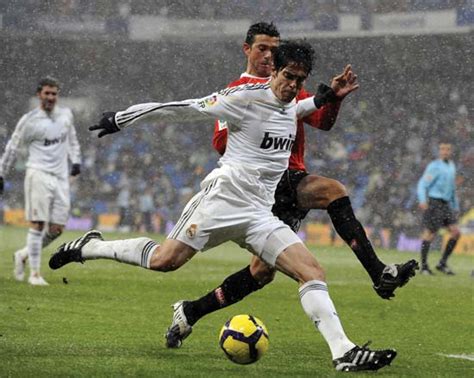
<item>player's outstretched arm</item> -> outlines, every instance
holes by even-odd
[[[147,103],[134,105],[123,111],[104,113],[99,123],[88,128],[91,131],[99,130],[99,138],[105,135],[117,132],[124,128],[137,124],[143,124],[144,121],[151,122],[173,122],[186,123],[212,119],[221,119],[225,121],[231,122],[235,125],[239,124],[247,107],[248,99],[240,97],[247,93],[241,92],[224,93],[219,92],[199,99],[193,99],[163,103]]]

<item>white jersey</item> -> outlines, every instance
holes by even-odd
[[[76,131],[73,124],[73,115],[70,109],[61,107],[56,105],[51,113],[47,113],[39,107],[22,116],[16,126],[11,138],[7,144],[5,151],[0,160],[0,176],[6,174],[13,163],[18,150],[21,144],[26,145],[28,152],[26,167],[43,171],[65,179],[68,175],[68,156],[73,164],[79,164],[81,160],[80,147],[77,138]]]
[[[203,98],[166,103],[151,103],[135,105],[124,111],[117,112],[115,118],[116,123],[119,128],[127,127],[139,120],[148,120],[154,117],[162,121],[168,120],[181,121],[204,119],[219,119],[227,122],[229,130],[229,137],[226,151],[219,161],[220,167],[211,172],[201,185],[205,186],[215,178],[225,176],[236,186],[236,197],[248,199],[257,206],[267,207],[273,205],[275,189],[283,173],[287,168],[291,149],[295,139],[297,119],[313,112],[316,108],[312,97],[297,103],[294,99],[291,103],[281,102],[273,93],[269,83],[247,84],[226,89]]]

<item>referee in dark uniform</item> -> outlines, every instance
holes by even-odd
[[[452,151],[452,145],[443,141],[439,145],[439,158],[429,163],[418,183],[417,190],[419,205],[420,209],[424,211],[423,216],[423,222],[424,230],[422,235],[421,258],[421,274],[434,275],[427,263],[427,258],[431,243],[440,228],[445,227],[449,230],[450,236],[442,256],[439,262],[436,266],[437,270],[448,275],[454,275],[453,271],[447,266],[447,261],[453,250],[460,236],[460,231],[457,225],[456,214],[459,210],[459,203],[456,193],[456,168],[454,163],[451,159]]]

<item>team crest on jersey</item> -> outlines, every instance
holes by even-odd
[[[195,224],[191,224],[189,228],[186,230],[186,234],[189,239],[193,239],[196,235],[197,231],[197,225]]]

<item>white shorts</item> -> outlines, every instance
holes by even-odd
[[[27,169],[25,177],[24,187],[25,191],[25,216],[27,221],[36,221],[52,223],[62,225],[66,224],[69,216],[70,206],[70,197],[69,182],[67,178],[63,179],[43,171],[32,169]]]
[[[270,208],[257,207],[235,194],[224,178],[217,178],[192,198],[185,207],[175,227],[168,236],[169,239],[176,239],[195,249],[204,251],[219,245],[227,241],[233,241],[259,257],[269,265],[274,266],[278,255],[290,245],[302,242],[300,238],[285,224],[272,214]]]

